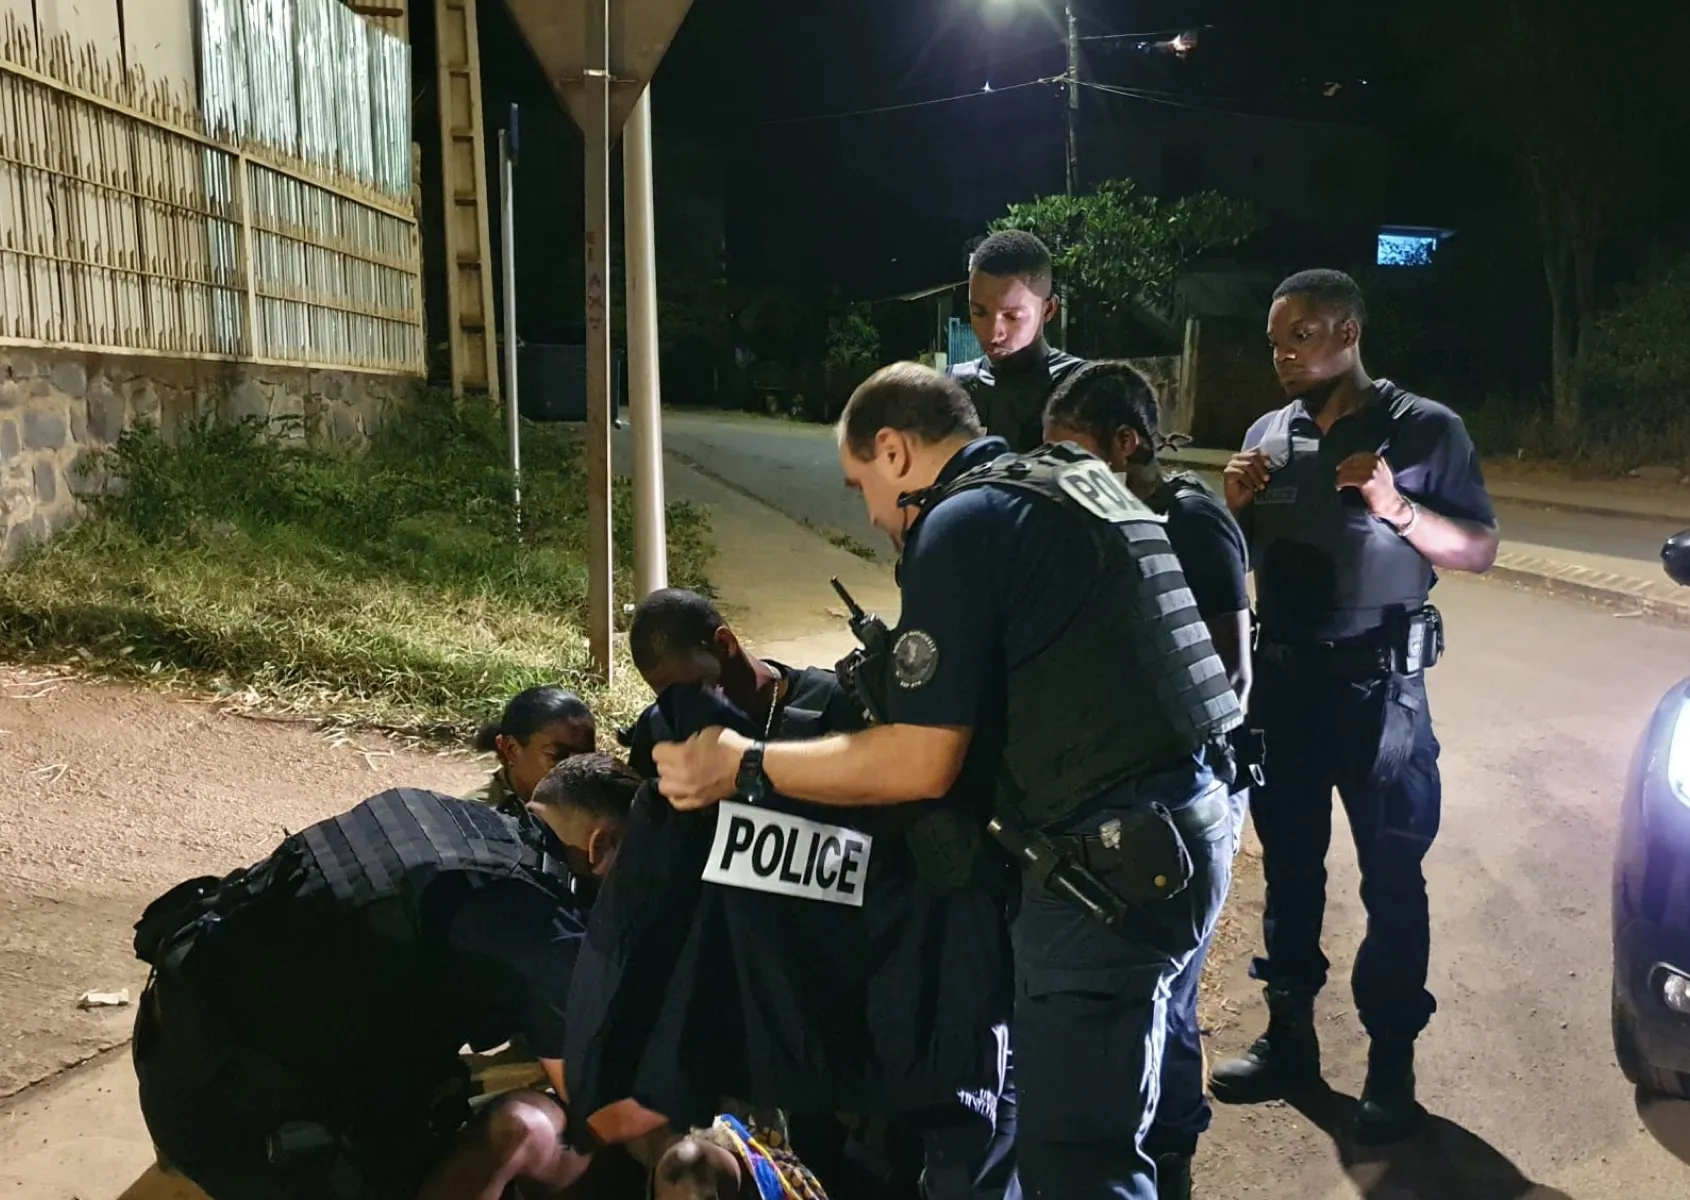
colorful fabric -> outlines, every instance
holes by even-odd
[[[791,1151],[781,1133],[771,1128],[759,1128],[754,1132],[735,1116],[724,1114],[716,1118],[714,1129],[728,1140],[735,1152],[750,1170],[760,1200],[827,1200],[826,1193],[817,1179]]]

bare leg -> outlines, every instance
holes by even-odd
[[[567,1147],[562,1140],[567,1115],[552,1098],[535,1091],[515,1091],[497,1100],[465,1129],[456,1148],[423,1188],[417,1200],[501,1200],[510,1184],[520,1183],[525,1197],[543,1198],[559,1195],[577,1181],[587,1168],[591,1159]]]

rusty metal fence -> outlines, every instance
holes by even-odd
[[[408,110],[396,121],[390,96],[352,106],[349,121],[388,122],[383,137],[364,136],[362,158],[303,153],[296,125],[292,153],[277,123],[247,128],[206,119],[197,105],[63,38],[42,41],[8,15],[0,26],[0,344],[418,374],[424,370],[420,245],[410,190]],[[235,0],[246,13],[270,14],[270,35],[280,43],[295,18],[290,0]],[[272,116],[297,107],[298,96],[323,86],[290,73],[287,89],[264,89],[263,104]],[[381,56],[364,58],[363,78],[400,83],[409,63],[383,42]],[[391,145],[402,137],[406,148],[401,181]],[[217,87],[202,56],[202,84],[209,100]],[[216,10],[209,2],[201,7],[204,37]],[[368,30],[368,43],[388,36]]]

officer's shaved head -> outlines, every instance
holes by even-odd
[[[1297,273],[1284,280],[1276,289],[1272,298],[1275,302],[1286,297],[1301,296],[1311,303],[1340,317],[1354,320],[1358,328],[1364,328],[1368,320],[1365,299],[1359,286],[1352,277],[1342,271],[1331,269],[1312,269]]]
[[[1004,230],[986,237],[970,256],[970,271],[1002,279],[1017,277],[1027,280],[1041,297],[1048,297],[1052,292],[1054,271],[1052,255],[1044,243],[1033,234],[1019,230]]]
[[[882,368],[856,389],[847,403],[836,428],[840,441],[853,456],[864,461],[873,457],[877,434],[888,429],[933,446],[958,437],[972,439],[983,435],[984,430],[972,400],[960,384],[924,364],[904,362]]]
[[[574,809],[591,816],[620,823],[628,818],[635,794],[643,782],[641,776],[630,767],[603,753],[594,752],[565,759],[552,769],[535,789],[530,803],[545,808]]]

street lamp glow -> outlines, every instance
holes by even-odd
[[[988,26],[1001,27],[1008,25],[1014,18],[1017,7],[1017,0],[982,0],[982,16]]]

